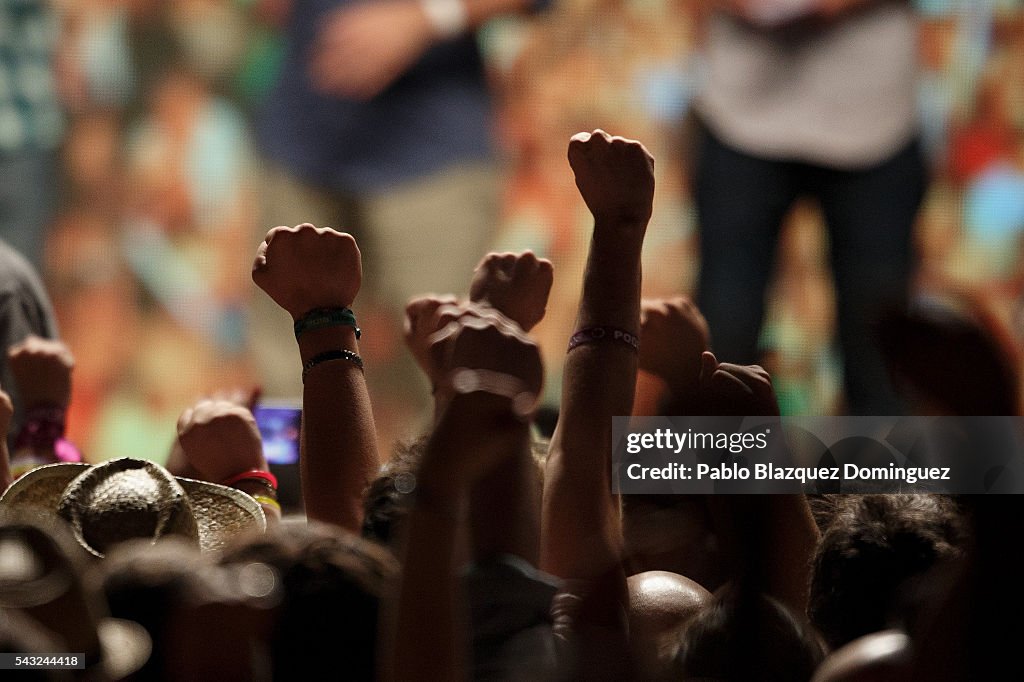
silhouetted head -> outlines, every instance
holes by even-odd
[[[808,682],[824,655],[823,647],[813,631],[778,601],[763,595],[751,595],[741,599],[735,590],[728,590],[694,617],[685,629],[676,659],[677,680],[711,679],[723,682]]]
[[[962,517],[950,498],[937,495],[849,495],[835,498],[836,510],[821,540],[814,560],[809,609],[809,616],[831,647],[839,647],[858,637],[887,628],[900,621],[899,614],[910,583],[919,580],[938,563],[959,556],[964,532]]]
[[[665,571],[649,571],[629,577],[627,581],[629,593],[629,626],[632,660],[639,678],[652,681],[672,679],[674,662],[683,629],[701,609],[712,601],[712,594],[697,583],[683,576]]]

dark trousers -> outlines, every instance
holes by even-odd
[[[765,293],[773,267],[781,224],[792,203],[800,196],[812,196],[821,203],[831,243],[830,259],[836,286],[839,342],[842,353],[847,406],[849,414],[900,414],[901,407],[892,390],[873,331],[873,324],[886,309],[906,304],[914,258],[912,236],[914,222],[928,182],[920,148],[917,140],[876,167],[852,171],[831,169],[802,163],[761,159],[728,147],[705,129],[702,134],[697,157],[695,197],[700,227],[700,270],[698,302],[710,326],[713,349],[721,361],[749,364],[759,361],[757,343],[765,311]]]

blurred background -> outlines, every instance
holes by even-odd
[[[62,334],[77,359],[68,433],[91,461],[122,456],[165,457],[179,411],[199,394],[221,387],[257,385],[266,362],[298,364],[298,357],[255,358],[248,343],[249,309],[259,292],[248,277],[252,256],[266,229],[257,206],[261,168],[253,134],[255,117],[279,71],[283,41],[270,3],[245,0],[55,0],[43,30],[57,32],[54,69],[22,74],[28,83],[53,78],[63,114],[51,117],[47,134],[55,137],[60,180],[56,213],[46,231],[40,266],[53,297]],[[546,320],[536,329],[547,361],[549,402],[555,402],[565,342],[571,333],[590,224],[564,157],[569,135],[596,127],[644,141],[658,160],[655,212],[645,246],[644,292],[647,297],[692,291],[696,276],[694,216],[688,197],[686,113],[702,75],[696,2],[684,0],[558,0],[537,18],[497,20],[478,33],[497,101],[493,135],[501,154],[503,177],[501,221],[494,249],[533,249],[554,262],[556,277]],[[1016,0],[918,0],[922,20],[920,103],[933,180],[916,233],[923,260],[919,287],[975,294],[1021,347],[1024,343],[1024,10]],[[833,290],[824,255],[827,247],[816,206],[801,203],[788,218],[763,341],[785,413],[818,414],[841,410],[839,360],[833,345]],[[417,426],[395,401],[373,395],[384,442],[409,433]],[[366,335],[362,348],[367,363],[385,364],[405,351],[392,334]],[[0,142],[12,130],[0,110]],[[1,0],[15,8],[27,0]]]

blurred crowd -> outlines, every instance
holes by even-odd
[[[59,0],[53,4],[59,37],[53,78],[65,111],[56,216],[47,230],[41,263],[64,338],[79,360],[69,432],[99,457],[131,453],[159,458],[173,436],[173,416],[197,393],[260,375],[247,336],[252,291],[246,285],[250,243],[264,233],[257,202],[262,164],[253,140],[253,120],[276,75],[283,54],[277,3],[216,0]],[[498,101],[493,132],[503,154],[504,190],[497,248],[533,248],[566,274],[552,291],[548,319],[536,330],[549,366],[559,366],[562,340],[571,332],[575,275],[581,274],[589,220],[578,208],[560,142],[577,130],[599,126],[645,140],[659,160],[656,209],[645,249],[645,295],[694,290],[696,236],[687,162],[692,136],[681,122],[702,79],[697,2],[683,0],[630,3],[565,0],[537,18],[494,21],[478,34]],[[1024,336],[1022,230],[1024,219],[1024,12],[1013,1],[922,0],[920,105],[933,180],[915,233],[924,259],[919,285],[975,293],[1019,342]],[[763,339],[784,413],[827,413],[842,410],[840,365],[832,339],[834,302],[819,214],[812,203],[800,203],[788,218]],[[364,351],[380,365],[401,354],[400,345],[380,334],[367,336]],[[545,389],[549,404],[557,395],[557,381]]]

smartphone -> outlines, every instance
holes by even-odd
[[[262,439],[265,458],[270,466],[296,465],[299,460],[299,439],[301,423],[301,405],[293,400],[269,403],[261,403],[254,408],[253,413]]]

